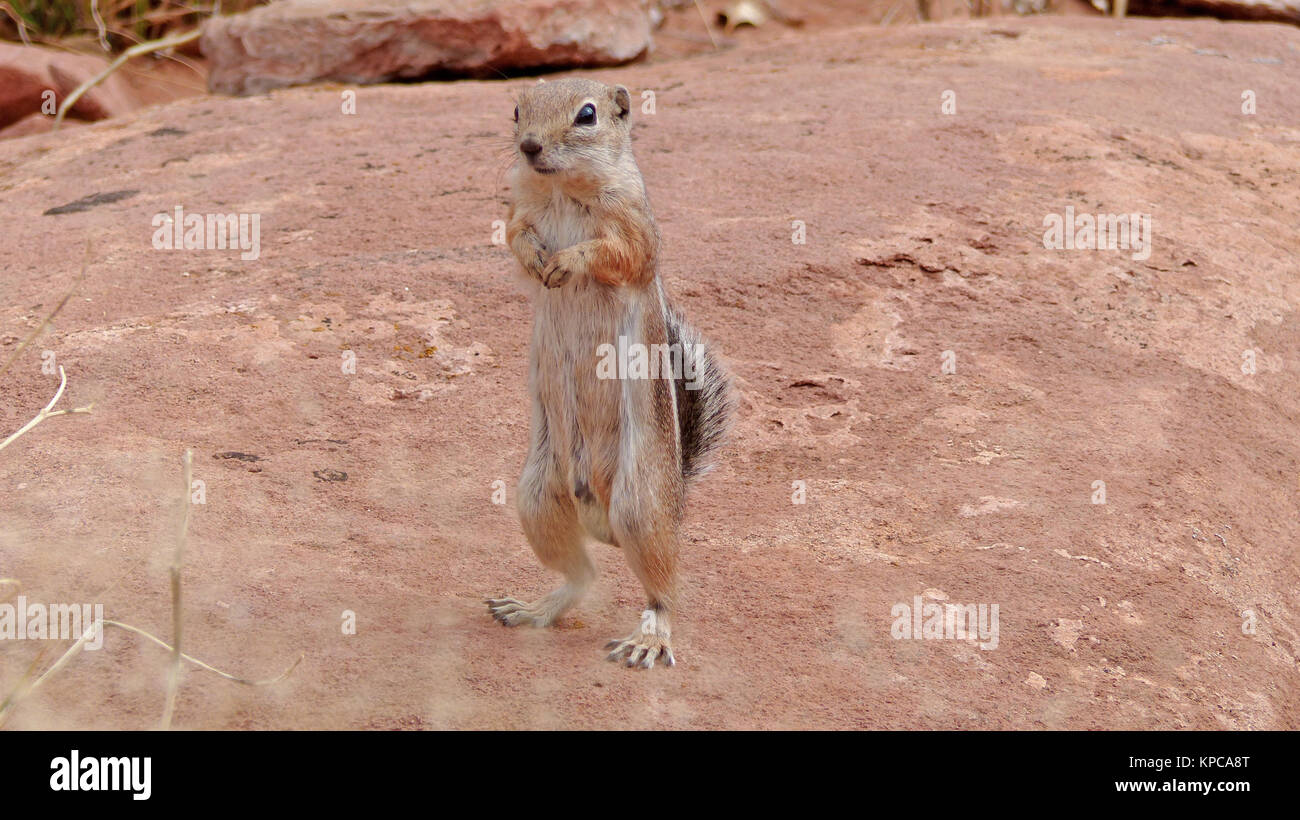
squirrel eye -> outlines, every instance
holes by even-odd
[[[596,113],[595,108],[592,104],[588,103],[581,108],[574,121],[574,125],[594,125],[596,122]]]
[[[518,106],[515,105],[513,119],[517,124],[519,116],[519,111]]]

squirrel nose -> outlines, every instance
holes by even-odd
[[[530,136],[522,140],[519,146],[520,150],[529,157],[535,157],[542,149],[542,144],[535,138]]]

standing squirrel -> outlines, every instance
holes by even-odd
[[[563,585],[530,604],[509,597],[486,601],[494,618],[506,625],[548,626],[577,602],[597,573],[584,546],[588,537],[620,548],[649,598],[636,631],[608,644],[610,660],[650,669],[657,659],[672,667],[671,626],[676,606],[679,529],[688,481],[706,471],[722,441],[735,404],[728,375],[697,333],[670,306],[656,266],[659,237],[641,175],[631,150],[630,95],[627,88],[581,79],[542,82],[522,92],[515,110],[514,144],[519,152],[510,173],[512,192],[506,235],[532,295],[535,311],[530,353],[529,388],[532,399],[531,440],[516,496],[522,528],[540,562],[565,576]]]

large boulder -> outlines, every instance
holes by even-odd
[[[645,54],[652,46],[651,23],[645,3],[640,0],[516,0],[508,3],[467,0],[286,0],[242,14],[214,18],[206,21],[200,47],[210,62],[209,86],[212,91],[234,94],[258,93],[273,88],[325,80],[364,84],[430,76],[493,76],[511,70],[603,66],[627,63]]]
[[[41,112],[46,91],[54,91],[53,105],[61,104],[66,95],[107,67],[108,61],[95,56],[70,53],[41,47],[0,42],[0,129]],[[90,120],[104,119],[135,109],[139,105],[125,80],[118,75],[111,75],[80,98],[70,111],[72,116]]]
[[[1300,0],[1129,0],[1128,14],[1163,16],[1206,15],[1227,19],[1234,19],[1285,22],[1300,24]]]

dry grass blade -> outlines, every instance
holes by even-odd
[[[4,374],[23,350],[43,332],[50,324],[54,318],[63,308],[76,291],[85,276],[89,262],[91,250],[91,246],[87,242],[86,251],[86,258],[76,281],[55,306],[38,325],[15,349],[0,368],[0,375]]]
[[[64,369],[60,364],[59,371],[61,382],[56,394],[50,401],[37,415],[21,428],[0,443],[0,450],[2,450],[19,437],[32,429],[46,419],[63,415],[90,413],[93,408],[93,404],[78,408],[59,410],[51,410],[63,394],[67,381]]]
[[[699,0],[695,0],[694,4],[703,22],[705,30],[714,49],[717,50],[719,46],[718,42],[713,33],[709,23],[709,20],[705,11]]]
[[[163,731],[169,730],[174,709],[181,670],[182,612],[181,574],[189,524],[192,509],[191,498],[192,468],[192,450],[187,449],[184,456],[184,467],[183,471],[185,510],[180,533],[170,569],[173,617],[173,632],[175,644],[172,649],[173,662],[169,677],[167,695],[161,725]]]
[[[178,46],[199,39],[202,28],[196,28],[187,33],[141,43],[131,47],[118,56],[100,73],[83,83],[63,100],[56,113],[53,130],[57,131],[67,111],[89,90],[109,76],[131,58],[167,48]]]
[[[182,659],[206,671],[211,672],[227,680],[243,685],[260,687],[275,684],[287,678],[304,658],[305,654],[301,652],[294,662],[276,677],[262,680],[254,680],[239,677],[223,671],[187,654],[179,653]],[[133,626],[119,622],[106,619],[103,623],[107,626],[113,626],[128,631],[146,638],[161,647],[169,651],[173,651],[173,647],[151,633]]]
[[[0,0],[0,11],[4,11],[13,21],[21,40],[25,46],[31,46],[31,41],[28,36],[26,23],[23,18],[13,7],[10,3]]]
[[[106,28],[104,21],[100,13],[99,6],[99,0],[90,0],[90,8],[97,32],[98,40],[101,47],[104,51],[111,51],[110,46],[107,39]]]
[[[175,651],[173,647],[149,632],[121,622],[105,619],[102,623],[93,625],[48,669],[30,685],[21,685],[0,704],[0,729],[4,726],[16,706],[62,669],[94,634],[97,628],[111,626],[142,636],[170,652]],[[305,657],[302,653],[281,673],[273,678],[262,680],[253,680],[239,677],[214,667],[194,657],[180,653],[180,658],[204,670],[241,685],[262,687],[277,683],[288,677]]]
[[[27,45],[32,41],[54,44],[63,39],[86,33],[98,36],[101,46],[117,48],[121,45],[114,38],[141,40],[155,38],[171,33],[178,27],[191,28],[197,20],[222,14],[223,4],[227,11],[237,13],[264,4],[267,0],[209,0],[0,0],[0,10],[8,10],[8,19],[0,15],[0,39],[21,38]]]
[[[0,727],[4,726],[9,716],[20,702],[38,688],[67,664],[71,659],[96,632],[101,627],[97,624],[92,624],[72,646],[44,673],[33,682],[28,685],[23,682],[5,700],[0,706]]]

